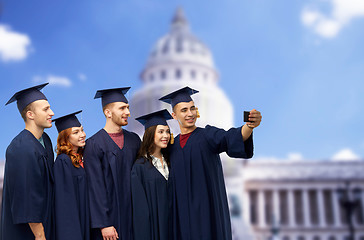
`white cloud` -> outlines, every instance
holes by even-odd
[[[30,38],[25,34],[16,32],[12,30],[9,26],[1,24],[0,25],[0,60],[4,62],[16,61],[20,61],[25,59],[28,56],[30,48],[31,42]]]
[[[332,11],[328,14],[324,14],[322,11],[318,10],[316,6],[306,6],[303,10],[301,14],[301,20],[303,24],[307,27],[312,29],[315,33],[323,37],[328,38],[334,38],[340,31],[343,27],[351,22],[355,18],[364,17],[364,0],[327,0],[332,6]]]
[[[49,75],[45,77],[39,76],[37,76],[33,77],[33,82],[37,83],[44,82],[49,82],[50,85],[55,85],[65,87],[70,87],[72,84],[71,80],[69,78],[60,76]]]
[[[289,153],[287,154],[288,160],[292,160],[297,161],[303,160],[303,155],[301,153],[297,153],[296,152],[292,153]]]
[[[356,160],[360,160],[361,158],[350,149],[349,148],[345,148],[336,153],[332,158],[333,161],[347,161]]]
[[[85,82],[87,80],[87,76],[85,74],[81,73],[79,73],[78,76],[81,81]]]

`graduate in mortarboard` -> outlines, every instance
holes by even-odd
[[[46,83],[22,90],[13,95],[6,105],[16,101],[18,109],[25,123],[25,129],[20,132],[11,142],[6,151],[6,157],[3,188],[0,233],[0,240],[43,240],[45,239],[50,240],[54,239],[53,199],[54,200],[53,184],[54,186],[53,171],[54,155],[51,140],[43,130],[52,126],[52,117],[54,114],[45,96],[40,90],[49,83]]]
[[[173,112],[172,115],[179,123],[181,134],[176,137],[175,142],[171,147],[170,154],[170,165],[171,163],[169,182],[173,187],[172,202],[172,235],[171,239],[186,240],[232,240],[230,217],[221,161],[219,154],[225,151],[228,156],[235,158],[251,158],[253,155],[253,148],[252,133],[254,128],[260,125],[261,119],[261,112],[254,110],[250,111],[248,123],[238,128],[232,128],[227,131],[208,125],[204,128],[197,127],[195,124],[198,117],[198,111],[191,96],[199,91],[186,87],[160,98],[160,100],[172,105]],[[215,110],[219,114],[218,109]]]
[[[54,119],[57,130],[59,134],[57,140],[57,149],[56,147],[57,156],[54,164],[55,192],[55,228],[56,240],[90,240],[90,226],[89,207],[86,175],[83,164],[83,149],[85,142],[86,135],[81,124],[75,115],[82,111],[79,111]]]
[[[145,127],[145,131],[140,149],[138,154],[138,158],[134,164],[131,175],[132,196],[133,208],[133,218],[134,240],[168,240],[168,229],[169,225],[168,218],[169,211],[168,196],[168,179],[169,175],[168,158],[168,153],[167,149],[171,139],[171,133],[166,121],[173,118],[166,109],[136,118]]]
[[[128,118],[130,115],[128,102],[125,95],[129,88],[116,88],[114,89],[100,90],[96,92],[95,98],[101,98],[103,110],[106,120],[104,128],[99,131],[87,140],[84,152],[84,163],[88,181],[89,196],[91,223],[91,239],[99,239],[116,240],[117,238],[125,240],[133,240],[131,191],[130,186],[130,175],[133,163],[137,156],[141,141],[138,135],[122,128],[128,124]]]

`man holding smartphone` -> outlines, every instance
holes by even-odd
[[[232,238],[230,218],[223,173],[221,162],[219,154],[225,151],[230,157],[239,158],[251,158],[253,155],[253,144],[252,135],[253,129],[259,126],[262,118],[260,112],[256,110],[250,111],[249,118],[249,122],[238,128],[232,128],[227,131],[208,125],[204,128],[197,127],[195,124],[198,117],[198,111],[191,96],[199,91],[186,87],[169,94],[159,99],[172,105],[172,117],[179,122],[181,134],[176,137],[171,149],[170,162],[171,162],[170,181],[172,192],[172,235],[170,239],[195,240],[231,240]]]

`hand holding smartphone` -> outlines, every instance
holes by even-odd
[[[253,121],[249,121],[249,117],[250,111],[244,111],[243,116],[244,122],[251,122]]]

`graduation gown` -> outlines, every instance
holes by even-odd
[[[239,158],[250,158],[253,154],[253,147],[252,136],[244,142],[241,135],[241,128],[233,128],[227,131],[207,125],[205,128],[196,128],[189,137],[183,149],[180,145],[180,139],[179,135],[172,146],[170,159],[171,163],[171,169],[169,179],[169,183],[173,185],[172,210],[173,239],[192,240],[232,240],[230,217],[221,161],[219,154],[225,151],[230,157]]]
[[[132,210],[130,180],[130,175],[133,163],[136,158],[141,142],[139,136],[126,130],[123,130],[124,138],[124,146],[121,150],[104,129],[102,129],[87,140],[84,152],[85,167],[88,183],[90,210],[92,232],[91,233],[91,239],[102,239],[100,228],[114,226],[119,236],[119,239],[126,240],[132,239]]]
[[[55,212],[56,240],[90,240],[90,229],[89,206],[87,190],[86,174],[84,168],[81,167],[77,168],[73,165],[69,156],[65,154],[58,155],[54,164],[55,190]]]
[[[169,212],[168,197],[168,182],[164,177],[149,161],[144,158],[140,158],[135,163],[132,169],[131,176],[132,201],[133,205],[133,218],[134,240],[169,240],[168,235],[168,216]]]
[[[0,240],[34,240],[34,236],[28,223],[42,223],[44,228],[46,239],[50,240],[54,239],[53,200],[54,200],[53,183],[53,168],[54,158],[51,140],[45,132],[42,136],[45,145],[45,149],[30,131],[24,129],[11,142],[6,151],[6,157],[4,177],[2,205],[0,231]]]

